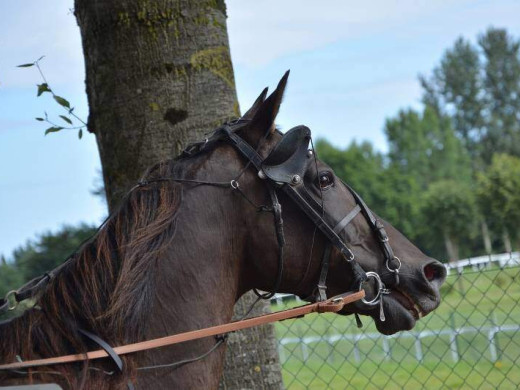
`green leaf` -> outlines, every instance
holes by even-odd
[[[78,133],[78,138],[81,139],[83,135],[83,132],[81,128]]]
[[[34,118],[38,121],[44,121],[44,118],[38,117]]]
[[[27,64],[23,64],[16,66],[18,67],[22,67],[20,68],[25,67],[31,67],[35,65],[34,63],[25,63]]]
[[[52,126],[54,127],[51,127],[45,130],[45,135],[46,135],[50,133],[57,132],[63,129],[63,127],[58,127]]]
[[[56,102],[62,106],[70,109],[70,104],[67,100],[62,97],[55,95],[54,98]]]
[[[59,115],[59,117],[63,119],[63,120],[69,124],[72,124],[72,121],[67,117],[63,115]]]
[[[38,87],[37,96],[39,97],[42,93],[47,92],[51,92],[51,89],[49,88],[47,83],[43,83],[36,86]]]

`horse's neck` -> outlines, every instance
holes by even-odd
[[[218,215],[211,210],[197,213],[191,206],[199,195],[194,190],[179,214],[177,232],[168,252],[161,258],[156,275],[156,297],[152,311],[147,338],[159,337],[221,324],[231,320],[234,305],[239,289],[240,258],[238,244],[235,230],[232,221],[226,221],[225,218],[215,219]],[[219,370],[223,362],[224,347],[220,348],[199,362],[188,364],[174,370],[162,369],[139,373],[140,382],[151,388],[168,384],[172,388],[216,388],[218,384]],[[141,365],[166,364],[192,358],[203,354],[216,344],[214,337],[189,342],[148,352]]]

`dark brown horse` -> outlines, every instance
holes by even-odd
[[[14,362],[17,355],[26,360],[83,352],[99,348],[83,336],[77,329],[85,329],[115,346],[229,322],[236,302],[241,295],[254,288],[269,292],[280,275],[277,291],[312,297],[321,273],[322,255],[329,245],[329,239],[288,195],[278,190],[282,207],[285,245],[283,271],[279,270],[280,248],[273,224],[273,214],[253,205],[271,205],[272,200],[266,188],[266,180],[230,142],[210,142],[201,151],[153,166],[144,177],[145,181],[131,190],[117,212],[109,218],[94,238],[80,249],[51,280],[37,299],[37,306],[15,319],[0,325],[0,363]],[[384,291],[383,307],[386,321],[381,318],[380,307],[357,303],[345,308],[341,314],[357,313],[372,316],[380,333],[389,334],[413,328],[416,321],[436,308],[440,303],[439,288],[445,277],[445,269],[439,262],[426,256],[388,223],[382,222],[395,256],[402,261],[398,283],[393,282],[396,274],[388,265],[379,239],[366,215],[359,212],[339,234],[363,270],[376,272],[389,289]],[[194,363],[139,371],[144,366],[166,364],[200,356],[216,345],[213,337],[125,356],[124,374],[108,374],[114,365],[107,359],[89,363],[65,364],[15,372],[0,372],[0,384],[43,383],[58,383],[65,388],[109,389],[126,387],[129,379],[142,389],[217,389],[225,349],[221,347]],[[265,100],[265,90],[243,118],[244,123],[235,133],[264,158],[284,137],[273,127],[287,81],[286,75],[273,93]],[[308,190],[328,212],[332,224],[336,224],[360,202],[323,162],[313,160],[294,181],[303,180]],[[329,297],[358,287],[353,280],[352,265],[336,247],[332,247],[327,284]],[[214,183],[228,183],[235,179],[232,186]]]

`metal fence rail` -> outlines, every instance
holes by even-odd
[[[520,389],[520,280],[520,252],[461,260],[446,267],[451,271],[442,290],[443,302],[437,310],[419,321],[414,330],[385,337],[377,332],[370,319],[365,320],[365,329],[358,330],[352,318],[329,314],[284,322],[276,325],[285,386],[289,389],[447,389]],[[274,310],[300,304],[293,296],[279,295],[272,300]]]

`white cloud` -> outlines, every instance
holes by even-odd
[[[422,0],[373,0],[368,2],[336,0],[318,2],[314,0],[269,0],[265,1],[247,0],[228,0],[228,27],[234,61],[248,66],[263,65],[272,61],[281,56],[307,50],[312,50],[337,41],[376,33],[390,29],[395,29],[404,23],[428,16],[458,4],[469,3],[469,0],[442,0],[438,1]]]

